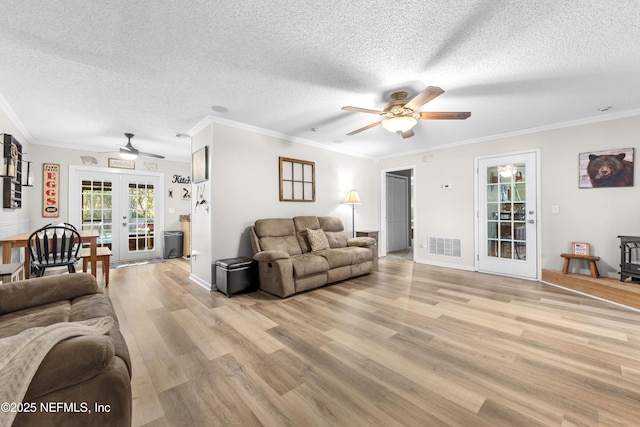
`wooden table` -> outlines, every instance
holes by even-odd
[[[27,280],[30,276],[30,253],[27,247],[28,239],[32,232],[27,232],[12,236],[0,239],[0,244],[2,244],[2,264],[11,264],[11,256],[13,248],[24,248],[25,252],[24,275]],[[97,239],[100,233],[96,230],[84,230],[79,232],[82,243],[90,243],[90,250],[91,274],[96,276],[97,264]]]
[[[13,263],[9,264],[0,264],[0,282],[4,283],[6,279],[9,283],[20,279],[20,274],[22,274],[22,279],[25,279],[23,264],[21,263]]]

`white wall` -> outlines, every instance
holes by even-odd
[[[83,165],[81,156],[90,156],[95,157],[98,163],[92,166],[103,168],[108,167],[108,157],[118,157],[117,154],[99,153],[88,151],[74,150],[41,145],[32,145],[32,154],[31,159],[35,162],[31,165],[35,168],[35,186],[29,189],[27,195],[30,200],[29,217],[33,229],[51,222],[51,218],[42,218],[42,163],[60,164],[60,186],[61,190],[60,199],[60,222],[68,220],[68,183],[69,165]],[[157,172],[164,173],[164,188],[167,193],[170,188],[174,190],[174,197],[170,198],[165,193],[164,230],[180,230],[179,215],[184,214],[189,214],[189,203],[181,200],[179,188],[180,184],[171,183],[174,174],[179,174],[185,176],[190,176],[190,167],[188,163],[156,159],[137,158],[135,162],[135,170],[146,171],[145,163],[157,163]]]
[[[207,125],[194,135],[191,139],[192,153],[208,145],[209,156],[208,157],[209,180],[203,183],[197,184],[192,184],[191,217],[191,271],[190,278],[203,287],[211,289],[212,280],[211,275],[211,265],[213,257],[211,249],[212,245],[211,201],[212,195],[212,185],[211,172],[212,158],[213,130],[211,125]],[[196,206],[198,194],[198,188],[204,189],[203,195],[204,199],[208,203]]]
[[[598,264],[601,274],[616,278],[619,270],[619,234],[640,235],[640,186],[638,140],[639,116],[543,131],[446,149],[380,160],[379,171],[409,164],[416,164],[416,228],[419,234],[415,236],[416,246],[416,258],[424,262],[470,268],[474,268],[474,161],[476,157],[540,148],[541,154],[541,205],[539,209],[539,225],[542,229],[542,269],[561,270],[563,261],[559,254],[570,251],[571,241],[589,242],[592,246],[592,253],[602,258]],[[578,189],[578,157],[581,152],[636,147],[635,187],[584,189]],[[428,248],[419,247],[430,236],[458,237],[462,239],[462,259],[428,255]],[[445,191],[439,187],[445,183],[452,184],[453,189]],[[551,214],[551,205],[559,205],[559,214]],[[582,270],[589,272],[586,264]]]
[[[351,233],[351,206],[341,203],[350,189],[357,189],[364,204],[355,207],[356,229],[371,229],[376,227],[378,206],[377,195],[376,165],[373,160],[352,156],[297,142],[293,142],[255,131],[213,123],[192,138],[192,150],[197,150],[204,143],[200,138],[210,137],[211,177],[209,184],[211,201],[211,234],[207,237],[206,232],[195,231],[197,216],[192,214],[192,225],[194,229],[193,249],[199,251],[210,243],[211,247],[210,264],[220,259],[252,255],[248,230],[258,218],[289,218],[302,215],[337,216],[342,219],[347,233]],[[316,202],[279,202],[279,156],[315,162],[316,186]],[[192,273],[208,283],[212,283],[211,268],[192,261]]]

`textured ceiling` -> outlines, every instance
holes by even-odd
[[[443,0],[389,1],[353,0],[348,2],[328,1],[255,0],[235,2],[209,1],[156,2],[135,0],[99,2],[82,0],[13,2],[2,0],[0,92],[33,143],[105,151],[125,143],[124,132],[136,133],[133,143],[138,149],[188,161],[190,149],[188,139],[175,138],[176,132],[186,132],[209,115],[376,158],[487,138],[495,135],[607,115],[640,114],[640,101],[640,3],[635,0],[608,2],[600,0],[477,1]],[[393,90],[405,89],[414,95],[429,85],[442,87],[445,93],[422,107],[419,111],[472,111],[471,118],[461,121],[420,121],[413,137],[405,140],[378,127],[351,137],[344,134],[378,120],[376,115],[341,111],[345,104],[381,110]],[[212,111],[212,106],[226,106],[227,113]],[[605,105],[614,107],[604,114],[597,110]]]

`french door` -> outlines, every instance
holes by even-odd
[[[157,213],[156,200],[159,181],[158,177],[139,175],[120,175],[121,181],[121,201],[118,220],[120,229],[120,260],[126,260],[157,257],[161,256],[161,247],[162,229],[158,235],[157,226],[162,226],[156,222]]]
[[[477,270],[484,272],[534,279],[538,279],[538,197],[537,190],[538,152],[528,152],[504,156],[478,159],[477,163],[478,179],[478,216],[477,238],[478,244]]]
[[[160,174],[126,174],[89,168],[85,169],[71,166],[70,170],[69,185],[69,219],[72,224],[80,225],[83,230],[97,230],[99,234],[99,245],[111,247],[113,260],[126,260],[156,258],[162,256],[163,218],[162,220],[163,204]]]

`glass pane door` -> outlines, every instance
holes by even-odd
[[[478,160],[479,181],[478,230],[478,270],[487,272],[531,278],[537,278],[537,237],[536,152]]]
[[[487,234],[487,256],[496,257],[518,260],[526,260],[526,204],[526,167],[524,163],[504,164],[487,168],[487,196],[486,200]]]
[[[155,250],[156,243],[155,228],[155,187],[153,183],[144,181],[140,182],[128,182],[127,203],[128,228],[127,239],[127,250],[129,254],[149,252]]]
[[[99,232],[98,245],[103,246],[112,247],[113,237],[113,186],[110,180],[95,179],[91,180],[86,179],[82,181],[82,193],[81,197],[82,209],[81,230],[96,230]]]
[[[84,230],[97,230],[99,234],[99,245],[111,247],[113,261],[121,261],[162,257],[162,238],[164,234],[163,225],[163,182],[159,173],[124,173],[118,170],[97,170],[93,167],[77,166],[71,165],[69,169],[69,222]]]

